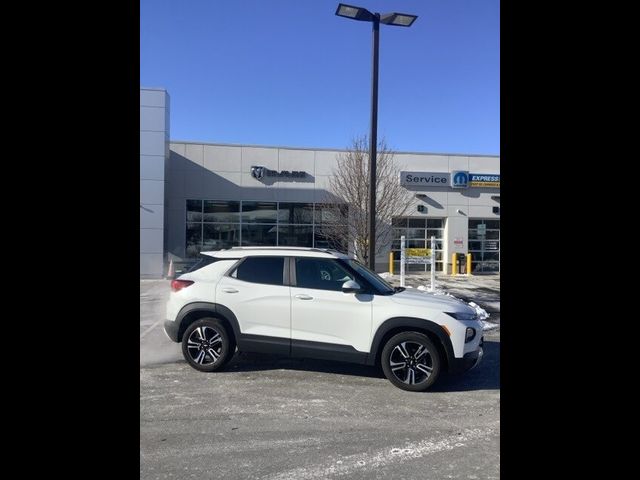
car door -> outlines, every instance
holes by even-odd
[[[248,351],[260,351],[289,354],[291,323],[291,303],[290,288],[288,284],[288,263],[283,256],[250,256],[242,260],[234,270],[222,278],[216,288],[216,303],[230,309],[237,319],[242,338],[238,339],[239,345]]]
[[[291,323],[292,355],[322,358],[331,358],[357,361],[365,357],[370,347],[373,295],[369,293],[343,293],[342,284],[348,280],[354,280],[354,275],[335,259],[311,257],[299,257],[291,260],[296,262],[292,273],[291,300]],[[331,352],[338,354],[332,357]],[[354,358],[346,358],[352,354]]]

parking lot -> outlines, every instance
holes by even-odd
[[[168,280],[140,280],[140,474],[143,479],[169,478],[282,479],[348,478],[499,479],[500,357],[500,327],[485,332],[485,358],[477,368],[463,375],[442,377],[432,389],[424,393],[405,392],[392,386],[377,368],[328,361],[302,360],[254,354],[236,355],[224,371],[210,374],[198,372],[184,363],[179,345],[172,342],[163,334],[164,306],[169,289]],[[474,301],[490,313],[489,322],[500,324],[499,275],[470,277],[440,277],[436,286],[468,301]],[[429,278],[413,276],[406,283],[415,287],[429,284]],[[392,278],[391,283],[398,285],[398,278]]]

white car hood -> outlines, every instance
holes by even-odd
[[[454,312],[475,313],[475,310],[466,303],[461,300],[445,295],[435,295],[432,293],[418,290],[409,289],[393,294],[390,298],[398,304],[414,306],[422,306],[437,309],[446,312]]]

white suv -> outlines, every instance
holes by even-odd
[[[173,280],[164,329],[171,340],[182,343],[182,351],[188,363],[197,370],[209,372],[221,369],[237,351],[274,353],[297,357],[335,360],[381,366],[386,377],[400,389],[423,392],[435,382],[441,371],[460,372],[475,367],[482,358],[482,326],[474,310],[462,301],[443,296],[391,286],[376,274],[348,256],[331,250],[304,248],[264,247],[241,247],[203,253],[200,261],[188,272]]]

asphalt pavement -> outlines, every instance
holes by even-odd
[[[305,360],[255,354],[237,354],[224,371],[209,374],[196,371],[184,362],[179,345],[172,342],[163,334],[164,307],[169,289],[168,280],[141,280],[140,375],[140,478],[311,479],[321,478],[496,479],[500,476],[499,420],[500,416],[500,328],[485,332],[485,357],[476,369],[461,375],[443,375],[432,389],[423,393],[406,392],[392,386],[377,368],[329,361]],[[499,275],[466,277],[439,277],[435,286],[468,301],[474,301],[491,314],[487,321],[499,324]],[[430,284],[428,276],[408,276],[406,285],[416,287]],[[391,284],[399,284],[398,278],[390,278]]]

